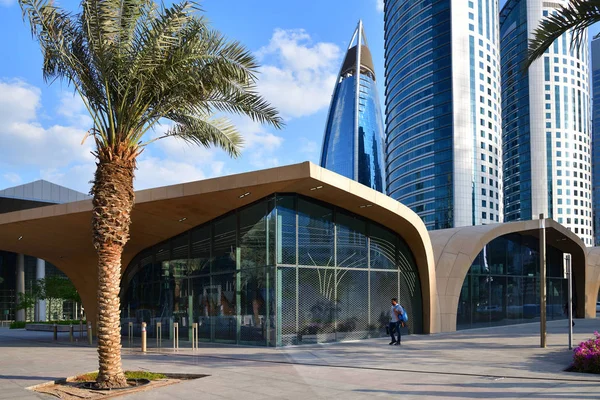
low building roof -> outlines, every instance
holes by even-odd
[[[146,190],[136,191],[136,202],[132,213],[131,238],[124,250],[122,260],[123,270],[137,253],[153,245],[274,193],[298,193],[342,208],[381,224],[402,236],[413,252],[421,280],[424,314],[424,332],[435,330],[432,317],[437,307],[433,253],[428,233],[421,219],[410,209],[389,197],[363,185],[309,162]],[[0,215],[0,249],[34,256],[47,260],[63,271],[75,284],[90,315],[94,316],[97,281],[96,265],[98,261],[92,244],[91,217],[92,204],[91,199],[20,211]]]

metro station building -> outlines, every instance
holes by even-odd
[[[198,323],[200,340],[219,342],[272,346],[352,340],[383,336],[389,317],[389,298],[397,296],[410,315],[406,333],[437,333],[477,327],[522,323],[539,320],[539,239],[542,223],[537,220],[459,228],[428,232],[419,216],[402,204],[377,191],[311,163],[304,163],[136,192],[136,202],[132,215],[131,238],[123,253],[121,303],[123,325],[132,322],[137,330],[144,321],[152,334],[158,321],[167,333],[177,321],[182,339],[189,335],[192,323]],[[36,257],[52,264],[67,275],[79,291],[89,320],[95,320],[97,280],[96,257],[91,240],[91,200],[84,200],[0,214],[0,250]],[[563,319],[568,286],[563,272],[563,254],[571,254],[574,276],[573,284],[577,318],[593,318],[600,282],[600,250],[586,247],[576,235],[551,219],[546,219],[547,289],[547,319]]]

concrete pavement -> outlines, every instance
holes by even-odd
[[[160,372],[207,374],[209,377],[127,396],[131,399],[285,399],[343,398],[358,399],[385,398],[420,399],[467,399],[486,398],[509,399],[600,399],[600,376],[564,372],[572,357],[567,347],[567,321],[553,321],[548,324],[548,348],[539,349],[539,324],[529,324],[472,330],[426,336],[410,336],[403,338],[402,346],[388,346],[388,339],[375,339],[349,343],[291,347],[279,349],[203,344],[194,352],[188,342],[181,342],[179,351],[175,352],[165,342],[165,347],[143,354],[136,348],[124,348],[123,359],[125,369],[142,369]],[[49,398],[23,389],[28,386],[97,369],[96,351],[84,343],[68,343],[68,335],[61,335],[58,342],[53,342],[51,334],[43,332],[12,331],[0,328],[0,399],[29,399]],[[576,321],[574,344],[590,337],[594,330],[600,329],[600,319]],[[150,338],[149,345],[156,343]]]

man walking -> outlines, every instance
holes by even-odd
[[[392,341],[388,345],[401,345],[401,338],[400,325],[405,311],[398,303],[397,298],[391,298],[391,320],[389,324],[389,330]],[[397,333],[398,339],[396,340],[394,333],[394,329]]]

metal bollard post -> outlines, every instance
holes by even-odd
[[[57,326],[56,322],[53,326],[53,340],[57,341],[56,340],[58,339],[57,334]]]
[[[157,322],[156,325],[156,336],[157,348],[163,347],[162,346],[162,324],[161,322]]]
[[[146,323],[144,322],[142,322],[141,327],[141,344],[142,352],[146,352]]]
[[[198,348],[198,323],[193,323],[192,328],[192,348],[193,350],[197,350]]]
[[[88,340],[89,345],[92,345],[93,343],[92,330],[92,326],[91,322],[88,322],[87,330]]]
[[[129,346],[132,347],[133,337],[133,324],[134,323],[130,322],[128,324],[128,338]]]
[[[70,342],[73,342],[74,340],[74,333],[73,326],[74,325],[70,324],[69,329],[69,336]]]
[[[173,326],[173,347],[174,349],[178,349],[179,347],[179,342],[178,344],[179,338],[179,330],[178,323],[174,323]]]

